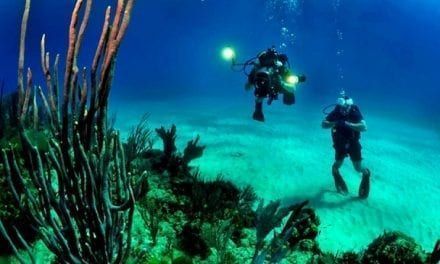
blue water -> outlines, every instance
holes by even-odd
[[[365,108],[378,112],[383,111],[397,113],[404,118],[428,119],[437,118],[440,111],[438,65],[440,61],[440,2],[433,0],[385,0],[308,0],[202,0],[169,0],[153,1],[139,0],[134,11],[130,28],[120,53],[113,93],[113,100],[136,100],[140,99],[159,100],[165,98],[203,96],[219,99],[220,104],[226,99],[235,101],[248,100],[243,91],[244,76],[230,71],[227,63],[220,58],[220,49],[226,45],[232,45],[236,50],[238,58],[244,60],[273,45],[288,54],[295,70],[307,75],[308,81],[298,91],[299,104],[320,106],[333,102],[339,90],[344,88]],[[47,33],[49,51],[64,56],[67,39],[66,29],[74,1],[33,1],[27,44],[27,65],[36,71],[40,71],[38,58],[40,36]],[[0,1],[0,32],[2,39],[0,50],[0,78],[5,79],[9,89],[14,89],[15,85],[18,32],[23,1]],[[80,58],[80,65],[90,65],[93,48],[96,44],[101,26],[105,6],[116,1],[95,1],[95,8],[84,46],[84,56]]]
[[[243,140],[240,128],[256,138],[245,146],[254,147],[264,154],[274,151],[281,166],[274,166],[272,160],[265,160],[267,167],[260,168],[257,159],[241,158],[244,169],[230,166],[230,170],[244,177],[248,169],[258,167],[258,173],[285,175],[289,182],[296,169],[282,160],[295,156],[298,167],[305,167],[307,177],[311,182],[328,174],[333,155],[330,140],[319,127],[321,107],[334,102],[342,88],[361,106],[363,113],[373,130],[364,138],[366,159],[372,166],[375,188],[372,192],[371,206],[361,207],[369,215],[375,215],[378,219],[362,219],[361,223],[378,222],[386,227],[399,228],[409,232],[428,249],[438,235],[438,224],[432,224],[429,233],[418,226],[430,226],[421,222],[438,218],[435,211],[424,212],[418,204],[428,204],[436,194],[425,195],[422,191],[399,193],[404,182],[406,187],[418,184],[416,173],[423,174],[424,184],[437,191],[436,181],[438,150],[429,130],[418,130],[419,126],[440,129],[440,73],[440,0],[148,0],[137,0],[128,32],[120,50],[111,97],[112,103],[128,117],[120,122],[126,131],[143,111],[148,112],[149,108],[138,110],[149,101],[155,101],[156,108],[151,110],[158,115],[151,119],[159,125],[170,122],[195,119],[194,123],[180,124],[185,135],[206,130],[208,147],[207,160],[213,162],[201,167],[206,170],[219,164],[217,154],[225,150],[223,142],[216,153],[216,133],[223,135],[230,133],[232,139]],[[299,86],[297,92],[297,105],[293,106],[295,115],[282,117],[290,113],[279,103],[267,113],[271,121],[260,127],[250,119],[253,101],[252,94],[244,91],[245,75],[230,70],[230,63],[221,58],[221,49],[231,45],[236,51],[238,60],[243,61],[272,46],[289,56],[294,72],[307,75],[307,82]],[[58,52],[64,62],[67,43],[67,30],[74,1],[48,0],[33,0],[26,44],[26,67],[33,68],[35,84],[44,84],[39,63],[41,35],[46,34],[47,49],[53,58]],[[24,0],[0,1],[0,80],[5,80],[7,92],[16,89],[16,79],[19,31]],[[96,0],[79,63],[88,67],[91,63],[101,28],[106,5],[115,6],[116,1]],[[346,217],[356,225],[360,217],[347,214],[352,207],[318,208],[318,212],[337,221]],[[380,229],[363,236],[355,246],[360,248],[384,230]],[[180,117],[186,114],[199,112],[192,103],[201,101],[206,115]],[[301,146],[287,144],[283,139],[299,134]],[[266,144],[268,137],[273,135],[277,137],[267,149],[256,147],[253,142]],[[390,196],[376,195],[385,184],[393,191]],[[227,118],[234,118],[235,136],[226,126]],[[396,201],[387,198],[401,196],[417,198],[410,203],[401,198]],[[175,108],[162,110],[163,103],[174,102]],[[182,109],[179,117],[167,115],[176,109]],[[296,151],[311,143],[320,147]],[[319,183],[327,187],[332,184],[329,176],[328,181]],[[238,104],[249,104],[248,110],[241,106],[231,109]],[[351,177],[352,185],[358,184],[358,178]],[[307,169],[314,166],[318,168],[310,173]],[[301,124],[305,129],[300,130],[295,125]],[[328,157],[326,165],[319,164]],[[306,181],[307,188],[314,185]],[[398,121],[387,123],[384,119]],[[269,186],[278,184],[274,180]],[[329,226],[334,223],[322,222]],[[309,128],[317,129],[310,133]]]

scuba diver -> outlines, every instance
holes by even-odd
[[[232,59],[232,66],[233,70],[237,66],[242,66],[239,70],[244,72],[249,77],[245,86],[246,90],[254,89],[254,93],[256,98],[255,103],[255,110],[253,114],[253,119],[259,121],[264,122],[263,105],[263,101],[266,97],[269,106],[273,100],[277,100],[280,93],[283,95],[283,103],[287,105],[291,105],[295,103],[295,95],[296,85],[299,83],[305,82],[306,78],[304,75],[297,76],[292,74],[287,55],[278,53],[274,47],[260,53],[255,57],[248,60],[244,63],[235,63],[235,55],[231,49],[224,50],[224,57]],[[249,66],[253,66],[251,70],[248,74],[247,70]]]
[[[335,161],[332,167],[332,172],[334,179],[336,188],[339,193],[346,194],[348,193],[348,188],[339,170],[344,161],[345,157],[349,156],[353,164],[354,169],[358,172],[362,174],[362,179],[360,185],[358,194],[361,199],[365,199],[368,198],[370,187],[370,171],[362,165],[362,160],[360,138],[361,132],[365,132],[367,130],[367,126],[358,106],[355,105],[352,99],[342,92],[337,104],[334,109],[330,112],[322,122],[322,128],[327,129],[331,129],[332,132],[333,146],[335,150]]]
[[[255,109],[253,115],[253,119],[259,121],[264,122],[263,103],[264,98],[268,98],[267,102],[269,106],[273,100],[277,100],[280,93],[283,93],[283,103],[287,105],[293,105],[295,102],[295,96],[296,84],[303,82],[307,79],[304,75],[298,76],[293,76],[288,66],[288,57],[284,54],[280,54],[272,47],[267,50],[262,52],[257,56],[257,60],[253,62],[253,67],[248,77],[248,81],[245,86],[246,90],[251,90],[254,86],[255,104]]]

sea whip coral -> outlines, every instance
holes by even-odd
[[[30,0],[26,0],[22,23],[18,70],[18,112],[19,128],[22,148],[19,152],[15,148],[1,149],[5,173],[13,194],[21,209],[27,212],[32,224],[29,228],[36,230],[45,244],[56,256],[58,261],[65,263],[122,263],[129,256],[134,206],[134,196],[129,175],[126,171],[124,152],[117,132],[108,131],[106,127],[108,98],[112,82],[115,59],[129,23],[134,0],[118,0],[116,12],[111,23],[111,8],[107,8],[102,31],[91,69],[89,82],[85,68],[80,72],[77,62],[85,30],[87,26],[92,7],[93,0],[77,0],[72,15],[69,30],[69,42],[63,86],[63,93],[59,97],[58,90],[58,70],[59,56],[56,56],[52,73],[49,53],[45,50],[46,36],[41,37],[41,64],[47,87],[47,96],[39,87],[38,92],[43,103],[50,135],[49,139],[50,149],[44,153],[33,145],[28,135],[27,121],[32,118],[36,125],[36,92],[32,92],[32,72],[28,69],[26,90],[23,79],[26,30],[30,8]],[[36,262],[28,244],[17,231],[17,236],[29,254],[29,260],[18,254],[16,244],[0,222],[0,231],[9,241],[21,263]],[[25,175],[29,175],[32,184],[25,183]],[[17,182],[24,190],[18,189]]]

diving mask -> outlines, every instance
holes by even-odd
[[[353,99],[347,96],[342,96],[344,97],[339,97],[337,100],[337,104],[341,106],[352,106],[354,104]]]

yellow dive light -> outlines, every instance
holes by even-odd
[[[294,75],[289,75],[286,79],[286,81],[288,84],[295,85],[299,83],[299,77]]]
[[[225,47],[222,51],[222,57],[226,60],[234,60],[235,58],[235,51],[230,47]]]

